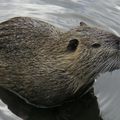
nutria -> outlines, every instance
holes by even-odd
[[[96,28],[92,28],[85,24],[81,22],[81,26],[74,28],[67,32],[63,32],[59,29],[47,23],[33,18],[25,17],[16,17],[11,19],[0,24],[0,86],[5,88],[24,98],[33,104],[39,106],[43,105],[48,107],[57,105],[61,103],[72,96],[78,91],[85,86],[86,86],[97,77],[98,77],[100,73],[103,73],[107,71],[112,71],[120,68],[120,38],[113,34]]]

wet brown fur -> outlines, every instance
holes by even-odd
[[[0,24],[0,86],[8,89],[18,94],[29,101],[31,103],[38,105],[52,106],[61,103],[69,97],[74,95],[79,89],[93,80],[101,73],[103,73],[107,71],[111,71],[120,68],[120,53],[115,47],[115,41],[119,41],[119,37],[116,36],[111,33],[95,28],[92,28],[84,24],[67,32],[62,32],[57,28],[45,22],[37,20],[27,17],[16,17],[4,22]],[[67,47],[71,39],[78,39],[79,43],[75,51],[68,51]],[[97,43],[101,44],[101,48],[91,48],[92,44],[97,42]],[[112,41],[108,43],[105,41]]]

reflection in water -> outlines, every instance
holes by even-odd
[[[4,102],[8,105],[8,107],[12,112],[20,117],[25,120],[102,120],[101,116],[100,118],[99,106],[98,108],[97,98],[94,96],[93,89],[81,98],[77,99],[76,100],[69,103],[66,103],[61,106],[54,108],[36,108],[32,106],[27,104],[21,99],[17,96],[10,92],[2,88],[0,88],[0,96]],[[10,120],[9,117],[8,120]],[[7,120],[6,118],[5,120]]]

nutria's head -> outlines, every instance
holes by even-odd
[[[66,47],[65,60],[68,60],[69,65],[68,66],[67,71],[68,69],[69,73],[73,73],[73,78],[77,78],[78,82],[80,79],[82,82],[87,81],[94,79],[101,73],[107,72],[108,71],[112,71],[120,68],[120,38],[113,34],[96,28],[92,28],[82,23],[81,26],[68,32],[69,33],[65,34],[64,39],[66,39],[65,45]]]

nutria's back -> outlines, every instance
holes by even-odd
[[[120,68],[120,44],[119,46],[120,38],[110,33],[100,30],[96,28],[91,28],[84,24],[77,28],[71,30],[65,33],[62,32],[57,28],[49,24],[32,18],[24,17],[17,17],[9,20],[0,24],[0,86],[8,89],[16,93],[25,98],[30,102],[37,105],[41,105],[50,106],[58,104],[62,102],[68,98],[74,95],[76,91],[80,90],[84,86],[85,86],[95,78],[102,72],[111,71]]]

